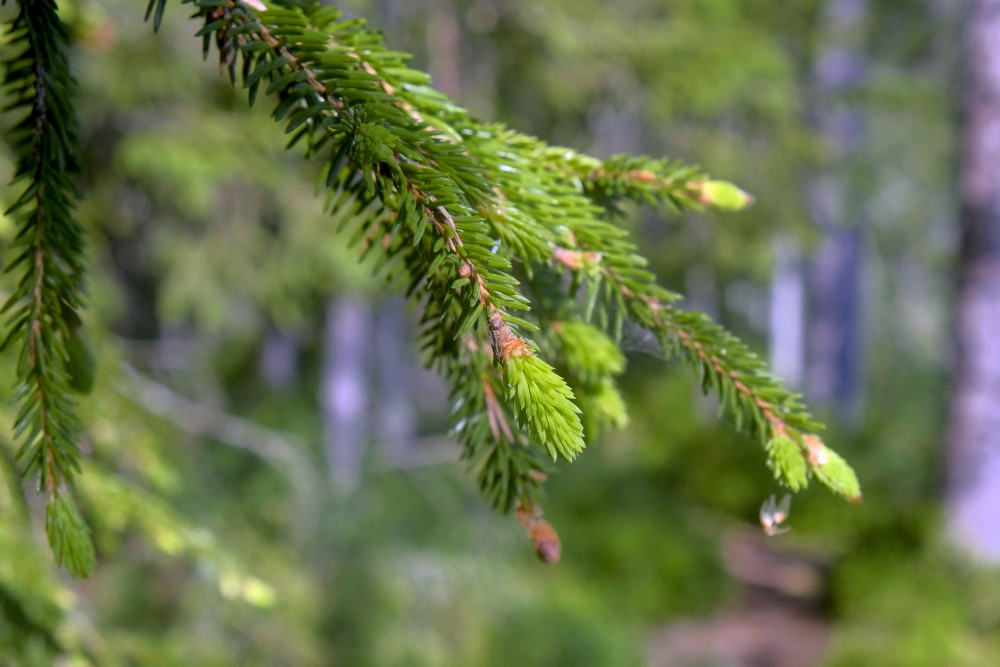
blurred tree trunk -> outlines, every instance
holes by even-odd
[[[963,137],[960,172],[961,238],[958,273],[959,280],[955,321],[957,344],[949,430],[947,506],[949,530],[960,546],[984,561],[1000,562],[1000,338],[1000,132],[1000,0],[973,0],[968,4],[964,30]]]
[[[807,393],[811,401],[848,416],[858,409],[862,383],[861,354],[861,285],[863,250],[863,231],[859,194],[846,177],[862,144],[865,120],[860,104],[850,102],[849,96],[859,91],[867,75],[866,57],[863,50],[868,14],[867,0],[827,0],[820,15],[820,46],[813,74],[815,93],[813,112],[815,122],[831,153],[827,166],[812,178],[808,186],[809,203],[814,221],[823,236],[808,264],[806,278],[810,309],[806,333],[807,359],[805,375]]]
[[[429,11],[426,27],[426,46],[428,57],[428,70],[431,75],[435,88],[455,99],[460,99],[462,86],[461,57],[461,33],[455,9],[450,3],[432,2]]]
[[[298,377],[298,356],[300,352],[300,340],[291,332],[269,325],[264,335],[258,359],[258,374],[270,389],[278,391],[288,391],[293,387]]]
[[[337,489],[348,492],[357,487],[360,481],[364,450],[369,430],[368,403],[369,387],[367,368],[368,352],[373,335],[371,309],[361,297],[350,294],[332,297],[328,305],[323,346],[324,356],[321,377],[321,408],[325,449],[331,479]]]
[[[774,241],[774,266],[772,274],[769,320],[769,355],[773,371],[792,387],[801,388],[804,374],[805,346],[805,287],[803,262],[798,244],[790,238],[780,237]]]
[[[398,466],[413,458],[416,439],[416,412],[413,399],[414,393],[413,381],[414,363],[411,353],[414,327],[408,317],[405,299],[393,298],[382,303],[378,308],[374,335],[375,353],[374,363],[378,382],[378,409],[374,427],[375,437],[384,457],[391,466]]]
[[[633,73],[627,67],[614,70],[614,75],[608,75],[602,85],[604,89],[599,101],[594,103],[588,113],[588,123],[592,139],[590,149],[595,155],[606,156],[626,152],[634,153],[641,152],[643,147],[643,136],[646,131],[644,119],[644,109],[646,105],[641,83],[636,81]]]

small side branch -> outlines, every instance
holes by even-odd
[[[180,430],[191,435],[212,439],[232,447],[246,451],[284,471],[296,495],[300,511],[306,515],[305,525],[311,524],[315,517],[315,510],[311,510],[321,486],[319,477],[314,471],[314,466],[302,452],[307,450],[306,445],[293,436],[257,424],[252,421],[191,400],[129,366],[125,366],[126,380],[118,389],[119,394],[151,414],[161,417]]]

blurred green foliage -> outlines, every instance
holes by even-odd
[[[546,516],[559,530],[566,556],[555,568],[536,563],[517,524],[492,513],[454,461],[386,470],[373,456],[363,488],[346,497],[310,485],[308,476],[153,413],[127,368],[136,369],[218,410],[277,430],[308,472],[323,470],[315,399],[324,301],[347,289],[378,299],[380,286],[336,237],[314,196],[315,173],[283,144],[264,109],[249,110],[211,63],[201,63],[194,29],[178,6],[169,8],[161,36],[153,37],[134,2],[61,2],[76,34],[87,172],[81,218],[92,233],[89,329],[99,363],[94,391],[84,402],[90,462],[81,480],[84,512],[94,528],[99,564],[92,580],[69,583],[51,567],[38,530],[36,498],[15,483],[12,442],[0,441],[0,664],[27,667],[67,664],[164,666],[295,665],[622,665],[643,663],[651,630],[680,617],[706,616],[736,604],[736,588],[719,559],[721,539],[737,523],[754,522],[761,500],[775,489],[758,451],[716,419],[686,381],[654,356],[631,354],[623,388],[631,421],[550,481]],[[748,189],[759,203],[737,219],[693,216],[681,224],[632,211],[627,223],[641,232],[659,274],[682,287],[693,265],[708,266],[716,280],[707,292],[728,326],[761,340],[748,308],[725,298],[732,284],[764,289],[776,230],[810,240],[800,178],[827,150],[809,131],[804,106],[820,2],[633,0],[621,3],[440,1],[414,10],[401,2],[351,3],[377,22],[377,8],[411,19],[385,23],[390,43],[428,60],[429,8],[458,18],[469,75],[457,98],[475,110],[558,143],[606,152],[628,149],[686,157]],[[872,128],[856,177],[870,187],[874,285],[867,412],[860,428],[836,427],[827,439],[854,462],[867,488],[863,506],[848,507],[820,492],[796,498],[786,541],[823,550],[834,558],[825,605],[833,634],[824,665],[976,666],[1000,663],[1000,579],[956,560],[939,537],[938,483],[945,391],[948,235],[953,137],[948,85],[957,36],[932,2],[871,1],[873,81],[861,100]],[[256,371],[262,340],[274,326],[294,333],[301,342],[297,382],[281,391],[269,388]],[[445,418],[425,416],[424,433],[435,434]],[[918,298],[903,282],[907,275],[921,286]],[[602,117],[626,131],[608,134]]]

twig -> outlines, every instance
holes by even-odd
[[[306,445],[293,436],[262,426],[252,421],[191,400],[125,364],[127,383],[118,389],[118,393],[151,414],[161,417],[188,434],[210,438],[222,443],[248,452],[284,470],[296,496],[300,513],[306,526],[313,525],[317,516],[315,499],[321,485],[312,463],[301,452],[307,449]]]

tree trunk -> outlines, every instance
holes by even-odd
[[[414,360],[412,354],[412,333],[416,326],[409,321],[405,301],[399,297],[383,302],[377,311],[374,338],[376,350],[374,361],[378,384],[378,415],[374,427],[376,440],[387,462],[392,466],[399,466],[415,457],[414,447],[417,429],[413,385]]]
[[[802,388],[804,374],[805,346],[805,291],[803,264],[798,245],[789,238],[778,238],[774,244],[774,267],[771,281],[769,337],[769,355],[772,369],[789,387]]]
[[[961,219],[962,236],[959,259],[954,380],[948,436],[948,469],[947,506],[949,531],[959,546],[983,561],[1000,563],[1000,338],[1000,141],[1000,0],[970,0],[964,32],[964,98],[963,148],[960,175]]]
[[[820,28],[821,45],[814,71],[815,101],[813,113],[818,130],[832,154],[827,167],[812,178],[808,188],[809,202],[814,221],[822,233],[822,238],[807,267],[807,281],[810,311],[807,328],[807,363],[805,377],[807,394],[813,403],[833,409],[845,416],[852,414],[859,404],[861,381],[860,363],[861,317],[862,230],[858,192],[853,192],[844,176],[862,145],[864,126],[864,113],[846,99],[849,94],[857,92],[865,80],[867,69],[863,49],[868,13],[867,0],[828,0],[823,9]]]
[[[372,337],[371,311],[366,302],[355,295],[346,294],[332,298],[328,307],[324,343],[324,356],[321,381],[321,407],[325,448],[331,479],[338,490],[348,492],[356,488],[360,481],[364,450],[369,431],[368,404],[369,387],[367,367],[368,352]]]
[[[455,99],[460,99],[462,86],[461,57],[461,30],[453,7],[434,1],[426,26],[426,35],[428,59],[428,70],[431,75],[435,88]]]
[[[294,386],[298,376],[298,358],[300,351],[300,340],[291,332],[269,325],[264,336],[258,358],[258,374],[269,388],[276,391],[289,391]]]

